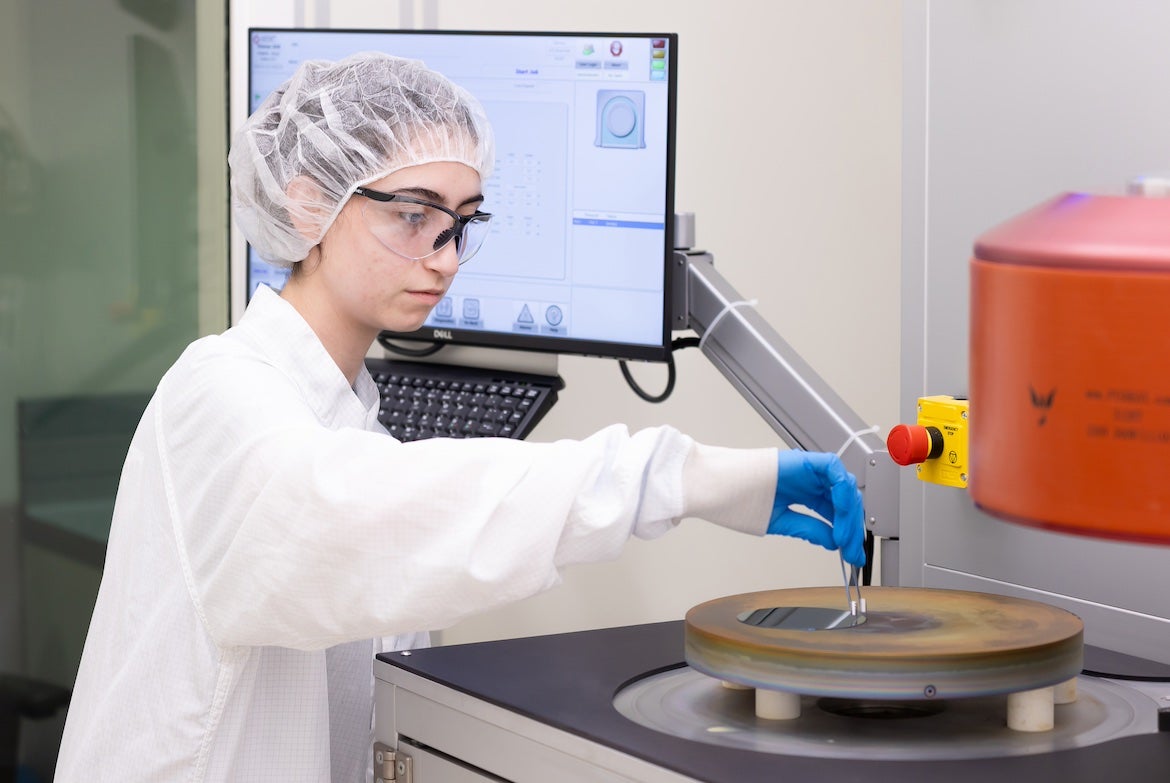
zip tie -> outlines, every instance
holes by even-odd
[[[875,433],[880,431],[880,425],[873,425],[875,426],[853,432],[841,447],[836,451],[836,456],[840,458],[853,442],[863,436],[870,433]]]
[[[744,305],[755,307],[758,303],[758,299],[753,299],[749,300],[740,300],[726,304],[711,322],[700,338],[699,347],[701,351],[709,335],[713,333],[716,326],[723,317],[734,308]]]

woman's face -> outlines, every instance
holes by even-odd
[[[311,287],[315,299],[330,311],[329,316],[354,329],[369,332],[369,341],[381,330],[410,331],[420,327],[432,309],[445,295],[459,267],[455,242],[449,242],[438,252],[419,260],[404,258],[386,247],[371,232],[362,213],[370,199],[355,195],[349,199],[321,242],[319,260],[301,271],[297,285]],[[483,202],[479,172],[465,164],[452,162],[432,162],[402,169],[367,185],[368,189],[394,194],[400,194],[442,205],[462,215],[472,214]]]

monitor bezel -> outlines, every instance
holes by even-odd
[[[436,35],[456,37],[477,36],[512,37],[516,36],[535,37],[661,38],[667,40],[670,56],[666,59],[667,91],[666,165],[662,270],[662,326],[659,343],[654,345],[550,336],[535,337],[527,334],[425,326],[410,332],[383,331],[380,336],[390,341],[400,340],[440,345],[456,345],[627,360],[661,362],[669,360],[671,350],[674,255],[675,171],[678,116],[677,89],[678,33],[551,30],[483,30],[248,26],[245,48],[245,68],[247,79],[247,96],[252,92],[251,41],[253,33],[269,32],[380,35]],[[252,286],[249,245],[243,244],[243,286],[242,301],[245,305]],[[238,121],[243,122],[250,112],[250,101],[245,97],[243,104],[245,115]]]

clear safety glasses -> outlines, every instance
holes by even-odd
[[[461,215],[441,205],[399,194],[390,194],[359,186],[354,193],[367,199],[361,206],[363,218],[369,230],[386,248],[398,255],[411,260],[422,260],[440,251],[449,243],[454,241],[458,260],[461,265],[471,259],[481,247],[488,233],[491,214],[478,211],[470,215]]]

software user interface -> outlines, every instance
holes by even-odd
[[[668,172],[668,39],[648,37],[415,34],[346,31],[254,30],[250,34],[250,111],[254,109],[306,59],[336,60],[359,51],[378,51],[421,60],[467,89],[482,102],[496,135],[496,171],[485,181],[483,210],[494,214],[490,235],[478,255],[460,270],[446,298],[435,307],[419,336],[445,330],[656,346],[663,340]],[[248,294],[262,283],[279,290],[288,272],[270,266],[249,251]]]

